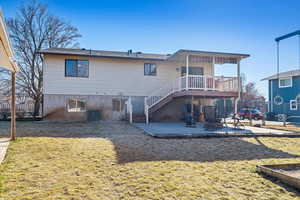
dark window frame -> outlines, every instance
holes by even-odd
[[[204,67],[202,66],[189,66],[189,75],[194,75],[196,74],[192,74],[192,70],[190,69],[200,69],[200,73],[201,71],[200,75],[198,74],[196,75],[203,76],[204,74]],[[181,66],[180,71],[181,76],[186,76],[186,66]]]
[[[125,99],[119,98],[112,98],[112,111],[121,112],[124,110],[125,106]]]
[[[144,76],[157,76],[157,63],[144,63]],[[155,74],[146,74],[146,65],[154,65],[155,67]]]
[[[65,77],[70,77],[85,78],[89,78],[89,60],[73,59],[65,59]],[[78,74],[79,69],[78,66],[78,61],[87,61],[88,65],[87,68],[87,76],[82,76]],[[67,72],[67,61],[76,61],[76,75],[72,76],[74,75],[68,75]]]

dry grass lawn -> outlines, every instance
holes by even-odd
[[[139,130],[126,124],[118,123],[90,123],[56,124],[37,122],[21,122],[19,126],[19,134],[29,136],[20,138],[11,144],[5,161],[0,168],[0,196],[6,200],[15,199],[19,200],[32,199],[52,200],[67,199],[94,199],[206,199],[240,199],[278,199],[282,200],[300,199],[298,192],[290,187],[271,179],[266,179],[255,172],[257,164],[286,163],[300,162],[300,138],[256,138],[240,139],[236,138],[196,139],[155,139],[142,134]],[[8,124],[0,121],[0,134],[4,135]],[[57,137],[60,130],[63,137]],[[85,138],[83,134],[84,130],[90,130],[85,133]],[[35,129],[25,128],[35,126]]]
[[[296,133],[300,133],[300,128],[299,126],[295,126],[295,125],[290,124],[285,126],[281,125],[267,125],[262,127],[267,128],[269,128],[278,130],[291,131]]]

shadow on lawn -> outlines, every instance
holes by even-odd
[[[221,161],[244,160],[249,160],[273,158],[299,158],[300,156],[279,150],[270,148],[258,140],[258,145],[238,138],[222,138],[200,139],[157,139],[143,134],[141,130],[126,123],[118,122],[95,122],[91,123],[81,122],[24,122],[17,123],[18,129],[18,136],[29,137],[54,137],[77,138],[103,138],[112,141],[116,152],[119,164],[138,161],[155,161],[170,160],[191,161],[206,162]],[[0,136],[9,132],[9,125],[2,122],[0,124]]]
[[[169,160],[192,161],[206,162],[221,161],[244,160],[250,160],[274,158],[298,158],[300,157],[280,150],[270,148],[262,143],[258,144],[251,143],[238,138],[225,138],[203,139],[172,139],[166,140],[149,138],[151,139],[135,137],[130,140],[137,145],[129,145],[121,140],[113,140],[118,157],[119,163],[123,163],[139,161],[154,161]]]

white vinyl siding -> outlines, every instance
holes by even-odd
[[[144,75],[147,76],[156,76],[157,74],[157,67],[155,63],[145,63],[144,66]]]
[[[89,62],[89,77],[85,78],[77,77],[65,77],[65,59],[71,59],[86,60],[88,57],[76,56],[50,55],[45,55],[43,67],[44,73],[44,94],[58,94],[81,95],[108,95],[131,96],[147,96],[154,91],[173,81],[180,76],[180,68],[183,63],[165,62],[156,62],[157,70],[157,76],[144,76],[144,63],[152,63],[146,60],[119,59],[99,58],[92,57],[88,58]],[[211,64],[203,64],[205,75],[212,75]]]

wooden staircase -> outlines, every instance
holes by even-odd
[[[155,112],[171,101],[173,100],[174,96],[175,95],[171,94],[169,95],[157,103],[151,107],[149,109],[149,114],[151,114]]]
[[[175,97],[191,95],[197,95],[201,96],[200,93],[203,93],[203,96],[219,97],[230,96],[235,96],[237,93],[238,80],[237,77],[225,77],[223,76],[219,77],[215,76],[197,75],[189,75],[187,76],[179,77],[174,81],[155,91],[145,99],[144,106],[145,104],[144,110],[145,118],[147,124],[149,121],[149,115],[150,115],[158,110],[171,101]]]

